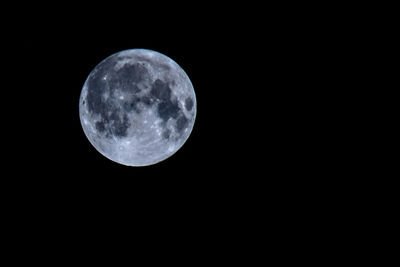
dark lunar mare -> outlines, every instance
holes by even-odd
[[[188,119],[182,114],[181,115],[177,120],[176,123],[176,128],[179,133],[183,133],[182,132],[186,127],[188,123]]]
[[[163,101],[160,103],[158,105],[157,109],[159,117],[164,121],[168,121],[168,119],[172,118],[176,119],[178,117],[180,110],[180,109],[177,102],[168,100],[169,101]]]
[[[140,109],[138,105],[141,101],[141,99],[137,97],[134,96],[133,98],[128,101],[126,101],[122,104],[123,108],[126,112],[131,112],[133,111],[137,113],[141,113],[142,110]]]
[[[113,94],[117,88],[125,89],[127,90],[131,83],[140,81],[140,75],[131,73],[139,69],[129,66],[125,70],[125,66],[117,72],[114,71],[115,61],[111,56],[98,65],[93,73],[89,78],[88,83],[88,93],[87,95],[88,111],[92,114],[100,116],[100,120],[94,124],[99,133],[103,133],[109,138],[113,136],[122,137],[126,136],[130,124],[126,114],[121,114],[122,110],[112,102]],[[107,90],[110,96],[105,100],[101,97]],[[116,84],[111,84],[116,81],[119,83],[120,87],[116,87]],[[103,77],[107,75],[108,79],[104,81]],[[141,68],[138,73],[141,73]],[[119,75],[122,77],[119,79]]]
[[[157,111],[159,116],[165,123],[168,119],[173,118],[177,118],[179,114],[180,110],[179,106],[176,100],[171,100],[171,90],[168,83],[164,82],[157,78],[152,85],[149,96],[141,100],[146,104],[151,104],[154,100],[158,100]]]
[[[194,104],[192,99],[189,97],[185,99],[185,108],[189,111],[191,111],[193,107]]]
[[[171,90],[168,83],[164,82],[158,79],[153,83],[150,93],[151,96],[150,99],[156,99],[160,101],[157,107],[157,111],[160,118],[165,122],[169,120],[170,118],[177,119],[175,127],[177,131],[181,134],[188,124],[188,120],[185,116],[177,103],[176,99],[171,99]],[[190,111],[193,107],[194,104],[192,98],[187,98],[185,101],[185,105],[186,109]],[[164,138],[168,139],[170,135],[169,131],[163,133]]]
[[[101,96],[107,89],[107,83],[102,79],[104,75],[108,74],[110,69],[114,67],[115,63],[111,56],[103,61],[96,67],[94,72],[92,72],[88,79],[87,96],[88,109],[90,113],[101,114],[104,110],[106,103],[102,100]]]
[[[142,97],[141,96],[140,101],[143,103],[147,106],[150,106],[154,103],[155,99],[147,95],[146,95]]]
[[[137,83],[138,83],[147,78],[148,78],[149,74],[147,68],[142,65],[138,63],[133,64],[126,64],[119,69],[114,76],[111,82],[111,87],[115,88],[119,88],[126,92],[135,93],[139,93],[140,89],[137,87]]]
[[[167,101],[170,100],[171,94],[171,90],[167,83],[164,82],[159,79],[156,79],[152,86],[150,93],[152,96],[158,99],[163,101]]]

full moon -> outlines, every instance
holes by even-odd
[[[155,164],[168,158],[181,148],[190,135],[195,121],[197,105],[196,98],[192,83],[181,67],[174,61],[161,53],[144,49],[131,49],[116,53],[106,58],[93,69],[84,83],[79,100],[79,114],[83,130],[90,143],[94,146],[97,151],[112,161],[129,166],[145,166]]]

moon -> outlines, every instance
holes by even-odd
[[[84,83],[79,100],[79,115],[83,130],[90,143],[104,156],[113,161],[128,166],[146,166],[158,163],[168,158],[180,149],[191,134],[196,117],[197,103],[193,86],[188,76],[178,64],[167,56],[155,51],[144,49],[129,49],[111,55],[98,64],[91,72]]]

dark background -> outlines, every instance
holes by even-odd
[[[318,260],[317,255],[329,260],[353,253],[359,242],[371,244],[362,226],[371,219],[370,207],[381,208],[374,190],[364,190],[363,186],[368,183],[358,167],[355,142],[364,134],[351,133],[365,110],[355,107],[356,113],[348,113],[346,107],[361,102],[359,91],[351,95],[352,89],[358,87],[358,79],[353,79],[357,69],[355,62],[367,63],[369,52],[353,57],[363,44],[352,45],[352,38],[358,34],[365,23],[352,15],[361,13],[359,5],[353,11],[346,6],[335,9],[330,5],[282,3],[278,6],[247,2],[227,3],[163,3],[135,1],[129,6],[108,2],[89,5],[18,3],[15,12],[5,7],[2,18],[1,44],[7,46],[2,50],[1,132],[6,135],[1,142],[2,159],[0,184],[2,240],[5,244],[4,255],[11,255],[13,262],[25,260],[54,263],[52,257],[59,261],[76,263],[78,258],[114,262],[120,258],[135,263],[143,256],[148,260],[191,262],[246,263],[268,261],[271,255],[282,261]],[[130,48],[148,48],[162,53],[173,59],[185,70],[192,82],[197,96],[197,118],[191,135],[182,148],[170,158],[153,166],[134,168],[114,163],[97,152],[87,139],[80,124],[78,109],[79,95],[87,76],[98,63],[113,53]],[[369,150],[369,141],[361,144],[363,151]],[[346,16],[355,20],[354,24],[347,23]]]
[[[162,182],[171,179],[177,183],[191,181],[191,178],[203,180],[208,179],[235,179],[232,170],[247,168],[247,174],[265,157],[269,157],[261,147],[270,128],[269,124],[275,115],[265,115],[267,110],[274,112],[269,105],[274,102],[269,96],[271,92],[267,80],[275,66],[267,61],[275,57],[277,44],[268,44],[268,35],[275,34],[255,22],[248,24],[244,18],[234,16],[229,19],[218,12],[210,10],[206,13],[187,14],[179,11],[162,17],[159,13],[146,14],[135,14],[132,19],[126,15],[115,15],[105,19],[102,13],[80,18],[51,15],[44,20],[39,19],[30,26],[28,22],[17,37],[20,50],[29,63],[19,70],[24,73],[24,78],[19,79],[24,108],[18,111],[27,116],[23,126],[29,129],[29,140],[21,138],[28,148],[26,157],[33,159],[28,165],[36,172],[51,173],[63,173],[77,178],[81,176],[100,181],[109,181],[110,177],[118,177],[128,183],[135,182],[153,180]],[[155,50],[172,58],[185,70],[194,85],[198,106],[196,122],[190,138],[174,156],[153,166],[138,168],[131,168],[112,162],[96,151],[88,141],[81,128],[78,111],[78,101],[82,87],[88,75],[96,65],[111,54],[130,48],[143,48]],[[256,150],[260,147],[260,155]]]
[[[287,152],[293,140],[288,129],[293,116],[287,118],[289,104],[296,96],[291,85],[296,78],[287,74],[294,65],[289,63],[294,53],[292,43],[297,37],[289,32],[294,31],[292,26],[287,27],[287,19],[274,15],[271,9],[267,16],[255,8],[239,10],[242,7],[191,7],[187,6],[166,12],[161,8],[147,12],[139,12],[140,8],[124,10],[104,9],[100,12],[89,9],[79,12],[67,8],[62,12],[30,13],[16,29],[11,32],[12,54],[14,71],[9,79],[15,81],[10,94],[21,103],[13,113],[16,118],[10,121],[16,130],[12,138],[18,141],[10,165],[24,174],[20,179],[34,188],[50,188],[49,184],[54,184],[62,194],[80,189],[84,195],[105,190],[116,197],[129,197],[129,190],[137,190],[163,196],[173,194],[196,198],[203,194],[231,194],[235,195],[248,194],[248,190],[260,190],[259,184],[277,181],[277,176],[294,168],[285,166],[294,154]],[[88,141],[80,125],[78,103],[81,90],[86,78],[96,65],[111,54],[130,48],[143,48],[155,50],[172,58],[183,68],[191,80],[197,96],[197,117],[191,136],[180,150],[170,158],[153,166],[134,168],[117,164],[101,155]],[[264,178],[272,175],[272,180]]]
[[[251,236],[262,235],[267,223],[290,232],[292,221],[307,215],[307,209],[318,204],[331,185],[320,179],[333,172],[333,168],[321,168],[330,160],[323,156],[326,140],[319,141],[327,129],[320,126],[319,108],[315,108],[315,97],[319,98],[317,106],[325,105],[326,101],[320,90],[324,69],[321,64],[325,56],[324,43],[332,41],[320,35],[315,22],[298,13],[295,6],[276,7],[234,6],[203,5],[199,6],[114,8],[111,3],[98,12],[91,7],[79,12],[75,8],[60,7],[39,13],[26,11],[30,16],[21,16],[21,25],[11,31],[11,37],[6,39],[10,45],[11,66],[9,96],[4,101],[8,116],[5,121],[11,130],[8,147],[12,148],[4,165],[9,171],[3,187],[6,203],[17,219],[16,224],[35,220],[49,229],[62,228],[64,238],[72,237],[80,240],[80,234],[86,232],[88,239],[100,240],[97,230],[109,223],[118,234],[125,234],[131,225],[140,225],[136,230],[151,228],[151,232],[167,238],[174,238],[174,233],[189,233],[181,242],[186,243],[194,239],[213,243],[217,240],[232,242]],[[155,50],[170,57],[182,67],[192,81],[197,96],[197,116],[191,136],[179,151],[171,157],[155,165],[144,167],[129,167],[118,164],[102,156],[88,141],[80,125],[79,112],[79,96],[86,78],[96,65],[111,54],[130,48],[143,48]],[[26,234],[38,233],[29,229]]]
[[[95,11],[90,8],[80,12],[66,8],[66,12],[46,12],[25,17],[21,26],[12,32],[11,44],[16,44],[11,55],[19,59],[13,61],[15,72],[12,94],[21,103],[10,123],[17,129],[13,135],[19,149],[13,151],[12,167],[33,176],[39,175],[41,179],[21,178],[31,186],[40,188],[52,183],[60,190],[90,192],[91,188],[109,191],[117,197],[130,196],[129,190],[138,189],[143,193],[155,190],[152,194],[166,195],[170,193],[198,198],[202,193],[238,196],[242,194],[257,197],[264,184],[286,185],[281,178],[290,179],[294,188],[299,185],[293,175],[302,171],[311,161],[304,163],[308,155],[306,138],[318,135],[318,131],[308,132],[310,108],[305,102],[309,102],[315,92],[310,89],[318,83],[318,79],[308,80],[311,50],[327,40],[318,38],[314,41],[313,22],[303,18],[300,25],[294,7],[261,9],[239,6],[195,7],[167,8],[165,13],[162,7],[141,13],[136,9]],[[180,150],[170,158],[155,165],[137,168],[120,165],[102,156],[88,141],[80,125],[78,103],[81,90],[88,75],[96,65],[111,54],[130,48],[143,48],[155,50],[172,58],[183,68],[193,83],[197,98],[197,117],[191,136]],[[312,68],[318,68],[318,62]]]

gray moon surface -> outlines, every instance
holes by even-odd
[[[113,54],[102,61],[92,70],[85,82],[82,89],[79,102],[79,112],[81,124],[85,135],[96,150],[109,159],[118,163],[129,166],[145,166],[155,164],[168,158],[181,148],[190,135],[195,122],[197,106],[196,98],[192,83],[181,67],[174,61],[168,57],[155,51],[144,49],[130,49]]]

